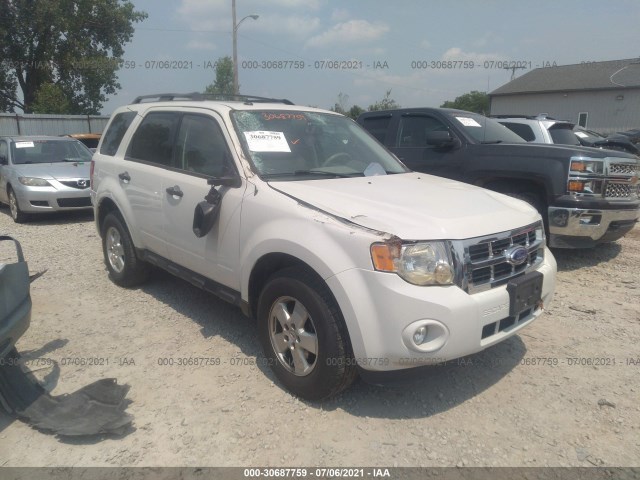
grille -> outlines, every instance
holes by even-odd
[[[60,183],[64,185],[72,188],[83,189],[89,188],[90,184],[90,180],[88,179],[79,179],[77,180],[70,180],[60,181]]]
[[[610,164],[609,169],[609,174],[622,175],[636,175],[636,168],[637,168],[635,164],[613,163],[615,164]]]
[[[62,208],[85,207],[90,207],[92,206],[90,197],[82,197],[80,198],[62,198],[57,200],[58,205]]]
[[[464,241],[464,283],[469,293],[474,293],[506,284],[510,279],[532,270],[543,261],[545,242],[541,222],[520,229],[491,236],[483,237]],[[507,259],[506,252],[510,248],[519,245],[525,247],[529,253],[527,258],[521,265],[514,265]]]
[[[605,197],[610,198],[626,198],[638,195],[638,189],[637,185],[624,184],[620,183],[608,183],[606,188]]]

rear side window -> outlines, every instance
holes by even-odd
[[[366,130],[371,134],[380,142],[384,144],[387,131],[390,122],[392,117],[389,114],[384,116],[367,117],[363,119],[363,125]]]
[[[505,126],[528,142],[535,141],[535,135],[532,128],[528,125],[524,124],[508,122],[499,122]]]
[[[173,167],[173,147],[176,129],[180,118],[179,114],[171,112],[154,112],[147,115],[142,121],[135,132],[132,138],[126,155],[127,159],[143,161],[168,167]]]
[[[578,139],[574,134],[572,126],[562,127],[557,127],[553,126],[548,130],[555,144],[576,145],[581,145]]]
[[[113,119],[104,137],[100,151],[101,154],[112,156],[116,153],[124,136],[135,116],[135,112],[124,112],[116,115]]]

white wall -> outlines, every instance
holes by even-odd
[[[578,116],[580,112],[588,112],[587,128],[604,133],[640,128],[640,89],[630,89],[626,90],[572,92],[562,93],[519,94],[491,97],[491,115],[498,115],[510,114],[519,115],[534,115],[545,113],[554,118],[578,123]],[[621,94],[623,99],[617,99]]]

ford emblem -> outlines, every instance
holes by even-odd
[[[525,247],[521,246],[514,246],[505,251],[505,255],[508,262],[513,265],[520,265],[527,261],[528,257],[528,251]]]

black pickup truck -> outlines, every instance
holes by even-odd
[[[640,215],[638,176],[640,166],[638,157],[624,152],[585,147],[528,143],[520,137],[494,120],[478,114],[459,110],[438,108],[405,108],[364,113],[356,120],[412,170],[463,181],[522,199],[534,206],[543,216],[550,246],[561,248],[584,248],[619,239],[632,229]]]

